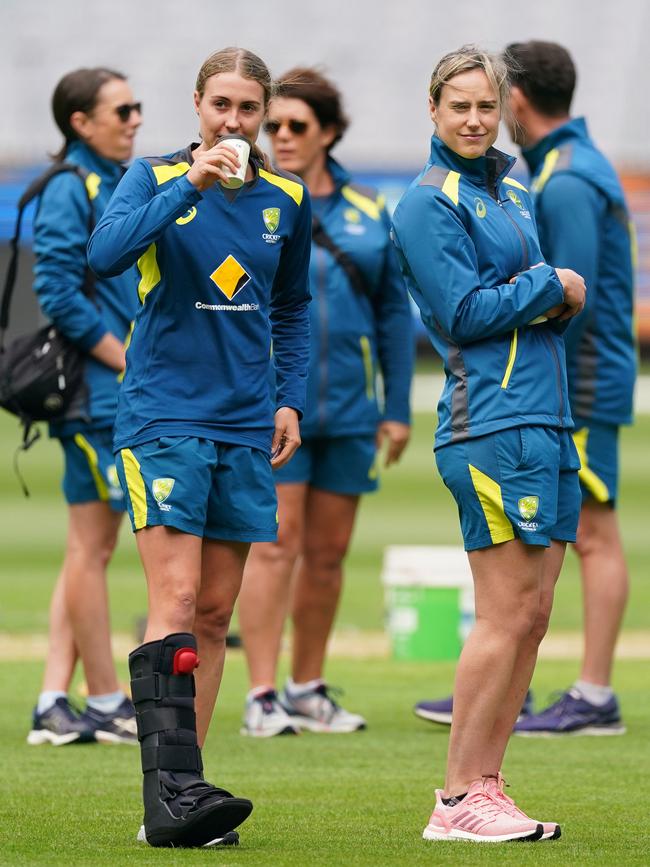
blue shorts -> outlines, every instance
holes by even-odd
[[[579,476],[583,501],[592,500],[614,507],[617,498],[619,459],[619,426],[600,423],[575,417],[576,428],[572,434],[581,462]]]
[[[274,472],[275,484],[305,483],[313,487],[335,493],[350,495],[358,495],[374,491],[378,488],[378,472],[376,464],[376,449],[375,438],[372,434],[346,437],[316,437],[303,439],[301,447],[287,464]]]
[[[277,503],[269,456],[259,449],[224,443],[196,437],[168,436],[123,450],[116,454],[117,471],[126,496],[128,510],[134,532],[147,526],[165,525],[190,534],[219,540],[248,542],[277,540]]]
[[[118,477],[112,447],[112,428],[93,429],[60,438],[64,454],[64,472],[62,487],[67,502],[72,505],[99,501],[107,503],[114,511],[123,512],[126,508],[125,498]]]
[[[458,507],[465,550],[476,550],[517,538],[528,544],[549,546],[551,539],[569,542],[575,542],[581,502],[578,478],[579,459],[569,431],[537,426],[509,429],[445,446],[436,451],[437,466],[445,484],[454,496]]]

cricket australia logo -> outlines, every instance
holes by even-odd
[[[164,511],[169,511],[173,507],[165,502],[171,494],[176,480],[172,478],[158,478],[153,480],[152,485],[152,493],[160,509]]]
[[[530,219],[530,212],[524,206],[524,204],[519,195],[513,190],[508,190],[506,194],[509,199],[513,202],[520,211],[522,216],[527,219]]]
[[[263,220],[268,232],[262,234],[262,238],[268,243],[275,244],[282,236],[275,234],[279,226],[281,212],[280,208],[274,207],[263,209],[262,214]]]
[[[530,521],[536,516],[539,506],[539,496],[528,496],[519,499],[518,504],[519,513],[525,521]]]

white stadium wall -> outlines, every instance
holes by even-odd
[[[144,123],[138,144],[138,153],[159,153],[181,146],[197,134],[191,101],[194,76],[204,57],[214,49],[235,43],[257,51],[277,74],[296,64],[322,64],[343,90],[353,125],[337,153],[354,167],[415,168],[424,162],[431,129],[426,110],[427,81],[433,64],[442,53],[472,40],[497,51],[510,41],[543,38],[561,42],[572,51],[580,72],[574,112],[587,114],[594,137],[621,168],[645,171],[650,169],[650,115],[647,98],[650,87],[650,65],[645,47],[650,29],[650,2],[641,0],[596,3],[591,0],[537,0],[536,4],[512,0],[440,2],[433,0],[329,0],[317,4],[306,0],[252,0],[240,3],[199,0],[184,4],[159,0],[0,0],[0,165],[43,162],[46,152],[58,148],[59,139],[50,116],[49,101],[55,83],[63,73],[83,65],[110,65],[126,72],[145,107]]]

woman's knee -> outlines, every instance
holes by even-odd
[[[217,603],[210,605],[204,604],[197,606],[195,615],[194,628],[195,632],[203,638],[213,642],[220,642],[225,641],[228,631],[233,611],[233,606],[221,603]]]

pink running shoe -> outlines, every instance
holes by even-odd
[[[504,790],[506,783],[504,778],[499,771],[497,777],[484,777],[484,784],[486,789],[497,799],[501,799],[505,806],[505,809],[510,811],[512,816],[526,819],[530,818],[516,804],[513,799],[506,794]],[[561,835],[561,826],[557,823],[542,822],[543,832],[541,839],[559,839]]]
[[[524,816],[515,816],[502,799],[494,796],[485,785],[484,780],[480,779],[472,783],[465,798],[458,804],[451,806],[444,805],[442,799],[442,790],[436,790],[436,804],[428,824],[423,833],[423,838],[429,840],[467,840],[477,842],[500,842],[512,840],[539,840],[544,830],[542,825]]]

